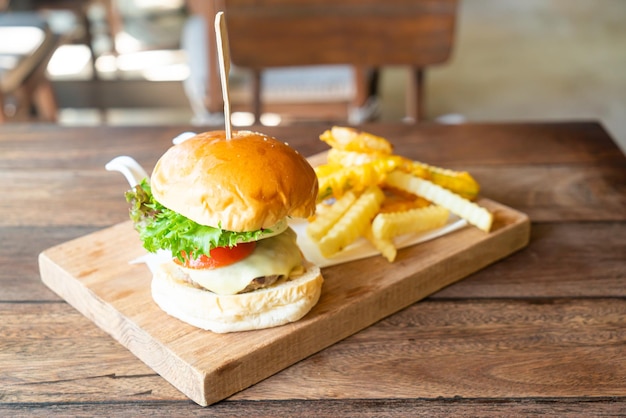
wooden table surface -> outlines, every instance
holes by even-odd
[[[437,125],[366,125],[364,130],[387,137],[395,146],[396,152],[431,164],[470,171],[482,186],[482,195],[530,215],[532,225],[530,244],[524,249],[233,396],[206,408],[196,405],[41,283],[36,257],[44,249],[127,220],[126,183],[121,174],[104,171],[104,164],[117,155],[131,155],[149,170],[169,145],[172,137],[193,127],[61,127],[50,125],[0,125],[0,416],[195,416],[207,414],[214,416],[501,416],[548,414],[555,416],[626,416],[626,158],[598,122],[556,123]],[[284,140],[307,156],[327,148],[316,138],[328,125],[259,128]]]

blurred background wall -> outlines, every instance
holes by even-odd
[[[456,50],[448,65],[428,71],[427,79],[428,115],[433,119],[443,115],[458,114],[471,121],[549,120],[588,119],[599,119],[626,151],[626,1],[616,0],[462,0]],[[398,70],[391,70],[383,80],[384,98],[394,97],[401,89]],[[398,110],[396,100],[385,100],[382,118],[392,118]]]
[[[585,119],[599,119],[626,151],[626,0],[461,0],[455,46],[450,62],[426,72],[426,115],[428,120],[449,123],[484,121],[539,121]],[[93,35],[92,44],[97,57],[95,78],[89,48],[79,42],[69,42],[57,50],[47,67],[59,102],[59,124],[163,124],[188,123],[195,118],[182,82],[190,77],[189,59],[180,42],[187,19],[183,0],[134,0],[116,2],[119,12],[124,18],[123,27],[116,37],[116,53],[111,53],[112,40],[107,25],[107,10],[98,3],[87,11]],[[381,70],[377,121],[401,121],[404,114],[404,98],[407,76],[404,68],[389,67]],[[58,30],[69,30],[76,21],[58,12],[49,14]]]

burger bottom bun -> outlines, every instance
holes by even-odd
[[[176,278],[176,265],[172,262],[166,262],[157,268],[152,280],[151,290],[153,299],[162,310],[174,317],[196,327],[218,333],[254,330],[278,326],[297,321],[309,312],[319,299],[323,280],[319,267],[309,263],[305,264],[306,270],[304,274],[276,285],[246,293],[233,295],[221,295],[195,287]]]

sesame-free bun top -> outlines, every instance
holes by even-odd
[[[314,213],[318,187],[316,174],[305,158],[284,143],[263,134],[247,131],[233,131],[231,139],[226,139],[225,131],[211,131],[199,134],[169,149],[156,164],[151,177],[151,187],[154,198],[164,206],[202,225],[212,226],[238,232],[252,231],[273,226],[287,216],[308,217]]]

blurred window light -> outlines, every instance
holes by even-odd
[[[231,123],[235,126],[250,126],[254,124],[254,117],[253,113],[249,112],[233,112],[231,116]],[[260,121],[262,125],[269,126],[278,126],[282,122],[282,118],[279,114],[271,113],[263,113],[260,117]]]
[[[134,0],[134,3],[137,8],[146,9],[162,9],[166,10],[180,8],[185,6],[185,0]]]
[[[91,53],[89,49],[86,45],[61,45],[55,52],[50,60],[47,69],[49,74],[54,77],[74,75],[81,73],[88,67],[91,59]]]
[[[0,70],[6,70],[14,68],[17,64],[18,64],[19,60],[18,56],[12,55],[0,55]]]
[[[97,58],[96,63],[96,68],[99,73],[113,73],[117,70],[116,57],[112,55],[102,55]]]
[[[233,112],[231,115],[231,123],[235,126],[249,126],[253,125],[254,121],[254,116],[252,113],[248,112]]]
[[[63,108],[59,110],[59,123],[63,125],[69,125],[82,126],[97,125],[103,123],[102,117],[102,113],[100,109],[82,108],[78,109],[74,108]]]
[[[265,113],[260,116],[260,121],[263,125],[268,126],[279,126],[282,120],[281,116],[279,114],[271,113]]]
[[[99,57],[96,62],[97,71],[103,74],[119,73],[132,74],[136,75],[151,81],[179,81],[184,80],[189,77],[190,72],[189,67],[186,61],[186,55],[183,51],[177,50],[155,50],[151,51],[142,51],[131,53],[121,54],[117,56],[111,55],[103,55]]]
[[[143,70],[142,75],[143,73],[144,78],[150,81],[181,81],[186,79],[189,77],[190,71],[188,65],[183,63],[179,64],[176,64],[165,66],[154,67]]]
[[[41,29],[34,27],[13,27],[7,26],[5,27],[0,27],[0,50],[2,54],[9,54],[26,55],[32,53],[43,41],[45,36],[43,31]]]
[[[122,53],[126,53],[135,52],[140,50],[144,47],[142,42],[129,34],[125,32],[121,32],[115,35],[115,47],[118,52]]]
[[[120,54],[117,58],[117,65],[120,70],[125,71],[134,71],[146,69],[152,67],[174,64],[186,61],[183,53],[176,53],[180,51],[158,50],[152,50],[126,54]]]

